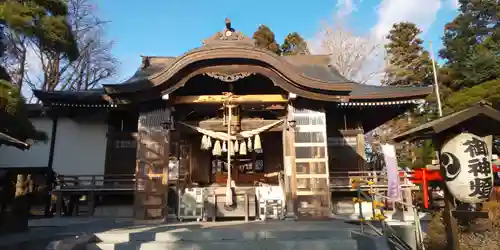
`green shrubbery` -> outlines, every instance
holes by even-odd
[[[485,82],[481,84],[454,93],[450,95],[445,99],[444,104],[444,109],[445,113],[449,113],[459,111],[464,109],[474,104],[484,100],[491,103],[496,105],[496,104],[500,103],[500,79],[496,79],[494,80]]]

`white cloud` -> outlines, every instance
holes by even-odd
[[[437,13],[441,7],[441,0],[382,0],[377,10],[378,18],[378,22],[372,29],[372,34],[378,39],[383,39],[388,33],[394,23],[406,21],[414,23],[424,32],[434,23]]]
[[[357,11],[357,5],[361,3],[363,1],[361,0],[337,0],[336,9],[337,7],[336,15],[341,18],[349,15],[356,11]]]
[[[451,6],[451,8],[456,9],[460,7],[459,0],[449,0],[449,2]]]
[[[457,0],[380,0],[380,4],[376,8],[378,18],[375,24],[371,29],[369,34],[372,38],[372,42],[380,45],[377,50],[373,53],[374,56],[369,60],[365,62],[359,74],[364,74],[372,72],[378,72],[385,64],[385,51],[382,45],[386,42],[385,37],[395,23],[406,21],[414,23],[425,33],[435,21],[438,12],[442,6],[442,2],[449,3],[450,9],[452,4],[456,4]],[[340,22],[359,9],[356,8],[362,3],[362,0],[337,0],[335,15],[335,21]],[[308,41],[312,53],[319,54],[329,53],[325,51],[321,43],[326,38],[319,36]],[[376,74],[366,83],[375,85],[379,85],[384,75]]]

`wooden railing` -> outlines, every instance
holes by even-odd
[[[387,176],[384,172],[380,171],[332,171],[329,176],[330,180],[330,191],[355,191],[356,189],[352,188],[352,180],[370,180],[374,182],[373,188],[382,189],[387,189],[388,183]],[[409,181],[407,173],[403,171],[399,172],[400,179],[400,183],[402,188],[416,188],[416,186]],[[370,188],[366,185],[361,185],[361,189],[364,190]]]
[[[54,191],[68,192],[85,191],[133,191],[135,186],[136,179],[134,175],[60,175],[58,178],[58,184]]]
[[[136,179],[134,175],[59,175],[57,178],[57,184],[53,192],[56,197],[56,215],[61,216],[63,212],[64,197],[69,198],[70,202],[69,207],[71,208],[67,212],[74,215],[78,215],[79,199],[80,195],[86,195],[87,199],[88,215],[93,216],[96,205],[96,195],[111,195],[124,192],[131,193],[135,190]]]

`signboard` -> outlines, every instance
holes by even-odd
[[[461,133],[446,142],[441,149],[440,162],[445,174],[444,178],[449,191],[458,200],[465,203],[479,203],[487,200],[490,196],[493,185],[493,178],[491,158],[491,152],[488,148],[486,141],[482,138],[470,133]]]

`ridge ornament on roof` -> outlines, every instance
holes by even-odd
[[[230,18],[226,18],[225,21],[225,28],[222,32],[220,31],[215,34],[211,37],[207,39],[203,40],[203,45],[218,44],[222,42],[236,42],[250,45],[254,45],[254,41],[250,38],[246,36],[242,33],[232,28]]]

